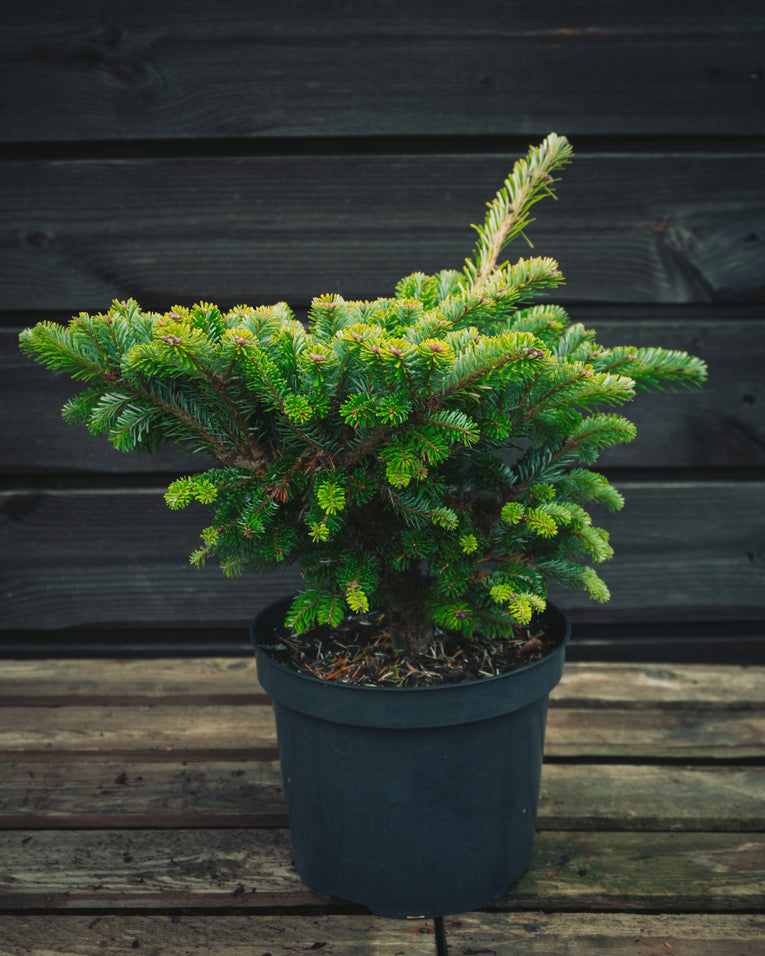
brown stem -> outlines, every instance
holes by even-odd
[[[434,639],[434,626],[426,610],[425,601],[427,590],[427,581],[418,571],[398,572],[390,570],[386,572],[383,590],[384,609],[392,630],[392,634],[395,644],[405,643],[411,654],[424,654]]]
[[[249,447],[246,455],[239,449],[235,452],[227,450],[217,439],[214,435],[210,434],[199,421],[171,404],[164,401],[147,389],[132,383],[124,383],[138,395],[155,405],[162,411],[178,419],[199,435],[208,447],[211,453],[223,463],[230,466],[243,468],[252,471],[260,471],[270,463],[270,457],[264,449],[257,447]]]

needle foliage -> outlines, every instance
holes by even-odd
[[[67,327],[45,321],[21,333],[21,347],[49,368],[83,382],[85,389],[64,406],[64,418],[108,439],[119,450],[153,451],[164,441],[211,456],[216,467],[174,480],[165,497],[174,510],[198,501],[211,508],[211,520],[190,560],[197,566],[215,556],[227,575],[271,570],[283,562],[297,562],[306,585],[293,602],[288,623],[296,633],[380,606],[387,614],[392,638],[422,652],[440,626],[466,635],[506,635],[544,609],[550,585],[581,589],[598,601],[608,600],[608,588],[594,568],[613,555],[607,533],[592,522],[591,507],[622,508],[620,492],[591,467],[603,449],[634,438],[634,424],[613,409],[631,400],[637,387],[698,386],[706,377],[704,362],[683,352],[654,348],[602,347],[592,331],[570,320],[563,308],[534,300],[564,280],[554,259],[539,256],[504,262],[503,249],[530,226],[532,206],[553,193],[556,175],[573,155],[568,140],[553,133],[517,163],[488,208],[472,255],[461,269],[403,277],[389,298],[351,302],[334,293],[315,298],[304,325],[284,303],[259,307],[239,306],[224,313],[207,302],[162,313],[144,312],[134,300],[114,302],[107,314],[79,314]]]

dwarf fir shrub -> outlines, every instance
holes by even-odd
[[[637,386],[694,386],[705,380],[704,363],[686,353],[655,348],[604,347],[558,305],[534,304],[535,296],[563,282],[556,261],[541,256],[501,262],[503,249],[529,226],[533,204],[552,193],[556,174],[573,155],[567,140],[553,133],[517,164],[488,208],[473,254],[462,269],[406,276],[389,298],[351,302],[333,293],[314,299],[304,326],[284,303],[259,307],[239,306],[224,313],[208,302],[159,314],[143,312],[134,300],[115,302],[106,314],[76,316],[67,328],[45,321],[21,333],[21,347],[49,367],[85,383],[86,389],[64,406],[63,417],[109,439],[119,450],[153,451],[165,440],[214,458],[217,467],[173,481],[165,497],[173,510],[201,501],[213,514],[190,561],[198,566],[214,555],[227,575],[268,571],[283,562],[296,562],[306,583],[293,604],[287,623],[298,633],[374,606],[386,610],[394,642],[404,638],[413,651],[429,646],[436,625],[469,635],[507,633],[544,609],[550,585],[582,589],[598,602],[608,600],[608,588],[593,567],[612,556],[607,533],[592,522],[590,506],[622,507],[620,492],[591,468],[602,449],[634,438],[634,424],[609,408],[632,400]]]

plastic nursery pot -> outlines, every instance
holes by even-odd
[[[286,599],[265,609],[250,627],[261,684],[273,699],[294,861],[302,880],[317,894],[359,903],[383,916],[440,916],[472,910],[498,898],[529,868],[532,856],[548,696],[561,677],[570,624],[562,612],[549,606],[546,616],[563,640],[549,656],[505,675],[466,683],[418,688],[363,687],[325,681],[297,673],[275,662],[259,645],[273,644],[290,602]]]

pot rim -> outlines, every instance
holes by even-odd
[[[564,612],[554,604],[547,605],[563,634],[560,643],[544,657],[503,674],[460,682],[414,687],[371,686],[327,680],[293,670],[275,660],[261,646],[256,633],[262,627],[273,627],[281,618],[292,600],[288,597],[274,602],[262,610],[250,624],[250,638],[257,657],[260,684],[278,704],[333,722],[345,722],[362,726],[412,727],[443,726],[490,718],[527,706],[546,696],[561,678],[566,646],[571,635],[571,624]]]
[[[362,691],[403,693],[410,692],[442,691],[451,688],[475,685],[483,686],[492,682],[505,680],[515,674],[528,673],[535,668],[543,666],[546,661],[567,645],[571,635],[571,623],[565,612],[552,602],[548,602],[545,613],[551,612],[553,617],[558,617],[564,628],[564,634],[559,644],[544,656],[505,673],[462,681],[413,687],[398,687],[391,685],[376,685],[356,684],[352,682],[326,680],[315,675],[307,674],[290,668],[271,657],[265,649],[269,644],[262,645],[256,638],[256,631],[259,621],[268,614],[273,614],[280,607],[288,608],[292,600],[292,596],[274,601],[261,610],[252,621],[249,628],[250,640],[253,648],[266,656],[274,666],[299,679],[324,686],[329,686]]]

